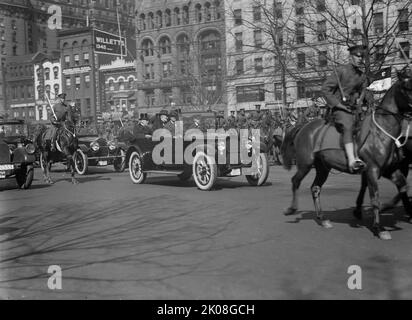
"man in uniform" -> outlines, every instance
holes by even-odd
[[[226,130],[233,128],[235,128],[237,127],[236,122],[235,112],[236,111],[232,110],[229,112],[231,113],[229,117],[227,118],[226,123]]]
[[[261,127],[261,123],[263,115],[260,108],[261,108],[259,104],[254,106],[256,107],[255,111],[252,114],[250,119],[251,124],[251,128],[257,129]]]
[[[353,113],[356,106],[364,101],[360,101],[363,92],[367,86],[367,79],[364,73],[361,69],[363,62],[366,46],[356,45],[348,48],[350,54],[349,63],[340,67],[336,70],[328,77],[323,85],[322,90],[327,103],[330,108],[336,124],[337,129],[343,134],[343,139],[345,150],[348,159],[349,171],[355,172],[363,168],[366,164],[361,160],[355,157],[353,139],[354,117]]]
[[[68,107],[65,102],[66,97],[66,93],[63,93],[59,94],[55,104],[53,107],[54,113],[51,109],[48,116],[51,120],[52,125],[50,130],[52,131],[50,133],[51,137],[51,151],[54,152],[56,151],[56,142],[58,129],[59,129],[61,125],[66,119],[68,111]]]
[[[247,117],[245,113],[245,109],[241,108],[237,116],[237,127],[240,129],[244,129],[248,128],[248,121]]]

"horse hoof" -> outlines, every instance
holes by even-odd
[[[360,209],[356,208],[355,210],[354,208],[353,214],[356,219],[361,220],[362,220],[362,209]]]
[[[382,231],[378,233],[378,235],[379,239],[384,240],[392,240],[392,238],[390,232],[386,231]]]
[[[333,228],[333,227],[332,223],[328,220],[325,220],[324,221],[323,220],[321,224],[325,229],[329,229]]]
[[[74,179],[72,181],[73,186],[74,185],[78,185],[79,183],[79,181]]]
[[[296,214],[297,210],[296,208],[289,208],[284,211],[284,215],[287,216]]]

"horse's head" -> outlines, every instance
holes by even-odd
[[[401,90],[405,100],[403,104],[402,103],[400,107],[405,110],[401,110],[402,112],[406,112],[411,113],[412,111],[412,70],[410,66],[407,66],[401,70],[397,72],[398,80],[399,78],[400,88]]]

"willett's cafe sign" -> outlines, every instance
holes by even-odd
[[[119,37],[119,35],[114,34],[94,29],[94,33],[95,53],[104,54],[116,55],[120,56],[121,55],[126,56],[126,42],[124,37]]]

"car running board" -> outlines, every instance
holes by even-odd
[[[154,170],[149,170],[147,171],[143,171],[144,173],[161,174],[162,174],[179,175],[185,172],[183,171],[170,171]]]

